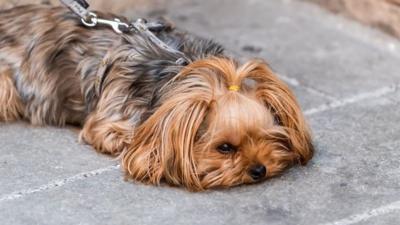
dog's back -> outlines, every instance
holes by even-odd
[[[0,121],[11,121],[23,117],[29,120],[34,124],[47,124],[62,125],[66,123],[82,123],[87,110],[84,102],[81,85],[82,81],[80,74],[76,72],[83,61],[103,56],[118,37],[111,31],[105,30],[86,29],[80,25],[80,19],[64,8],[39,5],[28,5],[14,8],[0,12]]]
[[[0,13],[0,85],[0,121],[11,121],[22,117],[34,124],[63,125],[67,123],[82,124],[88,114],[93,110],[100,98],[99,87],[96,83],[101,82],[101,88],[106,87],[103,75],[99,82],[98,72],[115,74],[106,78],[110,81],[116,81],[120,83],[117,89],[130,89],[134,87],[134,90],[126,90],[125,95],[141,100],[134,106],[147,107],[156,97],[154,91],[180,71],[175,66],[176,56],[154,44],[145,37],[134,34],[119,35],[106,27],[87,28],[82,25],[80,19],[66,8],[46,6],[30,5],[13,8]],[[173,48],[183,50],[191,60],[222,54],[222,48],[216,43],[178,32],[157,32],[158,37],[167,43]],[[131,75],[117,77],[120,73],[110,72],[111,69],[118,70],[118,68]],[[100,17],[112,19],[114,15],[96,12]],[[125,60],[130,60],[129,64],[124,64]],[[105,66],[104,61],[110,63]]]

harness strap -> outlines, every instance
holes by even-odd
[[[84,20],[88,19],[90,12],[86,9],[88,9],[89,5],[85,0],[59,0],[81,18],[86,19]]]

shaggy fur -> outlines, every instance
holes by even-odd
[[[313,149],[309,130],[293,94],[273,73],[266,63],[257,59],[241,65],[224,55],[222,47],[214,42],[197,38],[183,33],[164,31],[156,34],[173,48],[183,51],[190,61],[188,65],[181,65],[176,63],[180,56],[169,53],[155,45],[142,35],[118,35],[108,28],[100,27],[90,29],[82,26],[78,18],[66,9],[46,6],[23,6],[0,12],[0,121],[26,120],[36,125],[58,125],[73,124],[82,126],[80,138],[100,152],[121,157],[123,168],[131,179],[156,185],[164,181],[172,185],[184,186],[190,190],[197,191],[215,187],[228,187],[246,183],[254,183],[276,175],[295,163],[305,164],[312,157]],[[98,13],[101,17],[111,18],[114,16]]]

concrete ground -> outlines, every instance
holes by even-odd
[[[277,72],[295,91],[312,127],[317,148],[316,156],[308,166],[293,168],[281,176],[260,184],[202,193],[190,193],[182,189],[150,186],[125,182],[118,166],[118,161],[96,153],[88,146],[80,145],[77,141],[77,133],[68,129],[52,128],[34,128],[24,123],[10,124],[0,124],[0,224],[175,224],[291,224],[295,225],[400,224],[400,128],[398,124],[400,120],[400,43],[376,31],[339,17],[334,16],[308,3],[294,0],[233,0],[209,1],[201,0],[185,1],[173,0],[165,11],[152,12],[151,14],[164,14],[173,19],[179,26],[199,35],[212,38],[224,44],[232,54],[244,59],[254,56],[265,58]]]

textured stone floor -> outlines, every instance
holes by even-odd
[[[10,124],[0,124],[0,224],[174,224],[291,224],[295,225],[400,224],[400,112],[400,43],[376,31],[339,17],[334,16],[310,4],[293,0],[222,0],[218,1],[192,0],[175,0],[169,3],[167,9],[149,13],[166,15],[180,26],[198,35],[212,38],[224,44],[232,55],[242,59],[261,57],[266,59],[280,76],[285,81],[295,90],[313,130],[317,151],[314,160],[306,167],[295,167],[279,177],[257,185],[200,193],[192,193],[176,188],[147,186],[125,182],[115,160],[96,153],[89,147],[77,143],[77,133],[68,129],[50,128],[34,128],[24,123]]]

